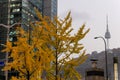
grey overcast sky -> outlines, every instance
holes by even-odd
[[[59,18],[61,18],[65,17],[70,10],[72,15],[73,21],[74,31],[75,31],[84,23],[86,23],[86,29],[89,28],[91,29],[89,33],[87,34],[86,38],[83,39],[82,42],[85,47],[85,48],[87,51],[87,53],[91,53],[93,51],[97,51],[99,52],[104,50],[104,45],[103,40],[99,39],[97,40],[94,39],[95,36],[104,36],[104,35],[106,31],[106,15],[108,15],[108,22],[109,30],[111,34],[111,38],[109,42],[110,42],[110,49],[117,48],[119,48],[120,46],[120,0],[58,0],[58,14]]]

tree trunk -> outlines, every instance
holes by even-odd
[[[27,73],[27,80],[30,80],[30,74],[28,70]]]
[[[55,62],[56,66],[56,71],[55,80],[58,80],[58,60],[57,49],[56,52],[56,64]]]

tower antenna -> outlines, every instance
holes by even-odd
[[[109,30],[108,23],[108,15],[106,15],[106,30],[105,37],[107,41],[107,50],[109,50],[109,40],[111,37]]]

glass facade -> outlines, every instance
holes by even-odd
[[[57,0],[0,0],[0,24],[9,25],[7,26],[20,22],[22,26],[25,30],[28,30],[29,26],[30,25],[28,25],[30,21],[34,21],[33,22],[37,20],[38,20],[38,19],[34,10],[34,8],[37,8],[41,13],[43,15],[47,14],[47,16],[51,17],[52,20],[53,18],[53,17],[57,15]],[[8,33],[7,32],[7,28],[3,27],[5,26],[0,26],[0,44],[5,44],[6,42]],[[13,40],[12,36],[11,38],[11,33],[13,37],[14,27],[16,26],[13,26],[10,30],[9,34],[10,36],[9,35],[10,40]],[[3,55],[1,51],[4,47],[0,45],[0,58],[3,59],[1,58],[5,59],[5,55]]]
[[[34,8],[36,8],[40,11],[42,15],[49,16],[52,20],[53,18],[53,17],[57,15],[57,0],[0,0],[0,24],[11,25],[15,24],[13,23],[17,23],[19,22],[23,24],[25,24],[21,26],[26,30],[28,30],[29,25],[28,25],[30,21],[34,21],[33,22],[37,20],[38,20],[36,14],[34,10]],[[6,34],[8,33],[6,32],[2,32],[5,30],[0,25],[0,38],[2,42],[0,42],[0,44],[5,43],[6,43],[7,38]],[[0,50],[1,52],[1,47]]]
[[[44,16],[46,16],[50,17],[50,18],[52,21],[54,17],[57,16],[57,0],[44,0],[43,5],[44,3],[43,8],[43,12]]]
[[[29,21],[33,21],[37,19],[36,14],[35,16],[34,8],[37,8],[41,13],[42,9],[42,0],[0,0],[0,24],[8,25],[6,26],[12,25],[19,22],[25,24],[26,24],[26,25],[22,25],[23,28],[27,30],[29,28],[27,28],[27,23],[28,25]],[[0,61],[5,61],[6,57],[5,53],[1,52],[5,47],[2,46],[3,43],[3,45],[6,44],[7,39],[7,35],[9,35],[9,39],[9,40],[14,41],[18,40],[17,39],[14,32],[15,28],[14,27],[16,26],[13,26],[10,30],[9,34],[7,32],[7,28],[3,27],[5,26],[0,26]],[[0,75],[4,76],[4,74],[1,70],[0,73]],[[0,71],[3,67],[4,66],[0,66]],[[0,79],[1,80],[1,76]]]
[[[57,0],[51,0],[51,18],[53,21],[53,18],[57,16]]]
[[[26,30],[28,30],[29,25],[28,25],[30,21],[34,21],[38,20],[36,14],[34,10],[34,8],[37,8],[41,13],[42,9],[42,0],[23,0],[22,3],[22,23],[26,25],[22,25],[22,27]]]
[[[10,14],[9,12],[10,16],[9,19],[10,17],[9,21],[10,20],[9,24],[11,25],[17,22],[20,22],[21,20],[21,8],[22,10],[21,5],[21,0],[12,0],[8,3],[11,3],[9,4]]]

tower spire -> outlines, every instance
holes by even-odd
[[[108,15],[106,15],[106,30],[105,37],[107,40],[107,49],[109,49],[109,40],[111,37],[108,26]]]

